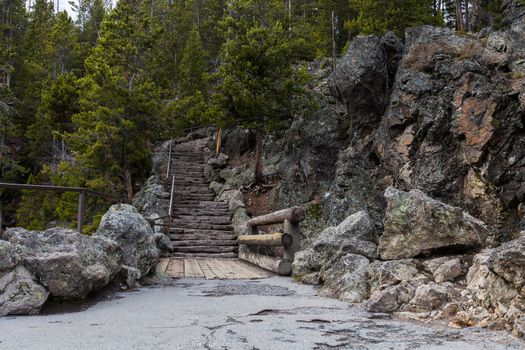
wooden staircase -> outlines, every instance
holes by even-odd
[[[231,225],[231,215],[228,208],[228,204],[223,202],[215,202],[213,191],[209,189],[209,184],[204,175],[204,170],[208,139],[200,139],[173,145],[169,178],[175,177],[173,208],[171,227],[169,235],[174,246],[173,257],[237,258],[237,241]]]

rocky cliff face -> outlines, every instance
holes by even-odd
[[[275,208],[304,203],[318,203],[327,224],[335,225],[347,216],[360,210],[368,210],[376,225],[383,226],[385,202],[382,193],[390,184],[401,190],[419,189],[432,197],[462,208],[485,222],[496,232],[496,241],[506,241],[523,226],[525,191],[525,109],[525,32],[520,24],[515,23],[509,30],[495,32],[486,31],[477,36],[431,27],[423,27],[407,31],[404,43],[390,34],[382,38],[372,36],[355,38],[335,72],[318,71],[319,83],[315,88],[321,108],[310,118],[298,117],[284,136],[268,140],[266,160],[268,167],[282,180],[271,196],[271,203]]]
[[[512,0],[505,3],[505,29],[498,31],[484,30],[478,34],[457,33],[446,29],[425,27],[409,30],[401,40],[393,35],[358,37],[349,44],[348,50],[333,72],[313,63],[310,68],[316,80],[312,86],[319,108],[310,116],[297,115],[287,130],[265,140],[264,174],[276,185],[269,194],[269,211],[297,205],[305,205],[308,219],[303,223],[303,251],[296,256],[293,269],[294,278],[305,283],[320,284],[322,294],[353,302],[362,302],[371,312],[395,312],[402,316],[420,318],[449,319],[454,327],[477,325],[494,329],[506,329],[518,335],[525,335],[521,311],[525,309],[522,286],[522,231],[525,225],[525,8]],[[233,189],[251,182],[250,168],[226,168],[215,177]]]

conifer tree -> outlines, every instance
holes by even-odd
[[[144,57],[138,54],[148,49],[144,45],[143,29],[140,19],[135,16],[141,4],[136,0],[120,0],[116,7],[103,21],[97,46],[85,62],[86,76],[80,80],[80,112],[72,117],[76,131],[65,135],[67,143],[71,146],[78,163],[84,173],[86,186],[107,192],[120,193],[125,192],[127,200],[131,201],[135,179],[140,180],[149,173],[149,152],[148,143],[152,136],[153,125],[159,99],[158,89],[144,73]]]
[[[219,73],[221,80],[217,97],[223,112],[221,121],[223,125],[240,124],[242,127],[257,131],[256,163],[254,172],[257,185],[262,182],[261,173],[262,135],[285,126],[299,104],[298,97],[302,95],[307,77],[306,73],[296,68],[297,56],[295,55],[297,43],[280,20],[272,16],[279,13],[277,5],[266,3],[267,8],[258,7],[259,3],[255,1],[237,1],[232,11],[237,18],[229,18],[231,39],[224,45],[221,57],[222,63]]]
[[[391,0],[387,2],[377,0],[350,0],[350,4],[358,13],[357,17],[347,22],[348,28],[355,34],[383,34],[388,31],[393,31],[402,37],[406,28],[415,27],[426,24],[443,25],[443,20],[440,14],[435,12],[432,0]]]
[[[181,96],[186,96],[193,95],[199,92],[206,98],[208,92],[207,79],[208,81],[207,72],[208,67],[207,60],[207,54],[202,45],[201,37],[196,26],[194,26],[187,38],[179,68],[179,88]]]

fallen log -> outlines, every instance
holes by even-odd
[[[292,244],[292,236],[286,233],[276,232],[278,233],[255,235],[242,235],[237,237],[238,243],[248,245],[271,246],[284,246],[286,247]]]
[[[262,268],[273,272],[280,275],[286,276],[291,274],[292,267],[290,261],[273,257],[271,257],[255,253],[247,252],[239,252],[239,258]]]

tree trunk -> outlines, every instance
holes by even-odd
[[[126,190],[128,203],[130,203],[132,202],[133,194],[132,177],[130,172],[129,169],[125,169],[124,171],[124,175]]]
[[[263,140],[263,136],[262,132],[258,131],[257,130],[256,137],[256,145],[255,166],[254,172],[255,180],[255,184],[257,185],[261,185],[262,183],[262,156]]]
[[[456,30],[459,31],[464,31],[464,26],[462,10],[462,0],[455,0],[456,24]]]

